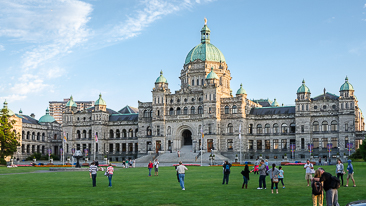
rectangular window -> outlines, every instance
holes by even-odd
[[[348,131],[348,123],[346,123],[345,126],[345,131]]]
[[[122,152],[126,152],[126,143],[122,143]]]
[[[253,140],[248,140],[248,149],[251,150],[253,149]]]
[[[273,149],[278,149],[279,145],[279,140],[278,139],[274,139],[273,142]]]
[[[287,139],[282,139],[281,142],[281,148],[283,149],[287,149]]]
[[[336,138],[331,138],[332,147],[335,148],[339,147],[338,146],[338,138],[334,137]]]
[[[262,140],[257,140],[257,150],[262,150]]]
[[[304,133],[304,125],[301,125],[301,133]]]
[[[301,149],[304,149],[305,145],[305,143],[304,138],[301,138]]]
[[[345,139],[345,148],[347,149],[348,148],[347,145],[349,143],[348,136],[346,136]]]
[[[318,149],[319,147],[319,139],[317,138],[313,138],[313,141],[314,149]]]
[[[265,140],[265,148],[266,150],[270,150],[270,140]]]
[[[212,132],[212,128],[211,124],[208,124],[208,133],[211,134]]]
[[[160,126],[157,126],[157,136],[160,136]]]
[[[229,150],[233,150],[233,139],[228,139],[227,142],[227,149]]]
[[[328,140],[327,138],[322,138],[322,146],[323,148],[327,148]]]

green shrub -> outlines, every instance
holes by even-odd
[[[7,161],[6,163],[5,159],[0,158],[0,165],[7,165]]]

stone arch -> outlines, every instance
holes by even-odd
[[[192,137],[194,133],[192,132],[194,131],[190,126],[186,125],[184,125],[180,126],[177,130],[177,134],[179,134],[178,138],[179,137],[180,137],[182,142],[182,146],[185,145],[192,145],[193,143],[193,137]]]

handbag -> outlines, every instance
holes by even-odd
[[[272,175],[273,179],[272,177],[272,182],[274,183],[278,183],[279,182],[278,177],[278,175],[274,175],[273,177],[273,172],[272,170]]]

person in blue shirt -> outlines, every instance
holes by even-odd
[[[346,183],[345,187],[348,187],[349,179],[352,179],[353,183],[353,187],[356,187],[355,181],[353,176],[354,172],[352,162],[351,164],[351,160],[348,160],[348,165],[347,169],[348,173],[347,178],[347,185]]]

